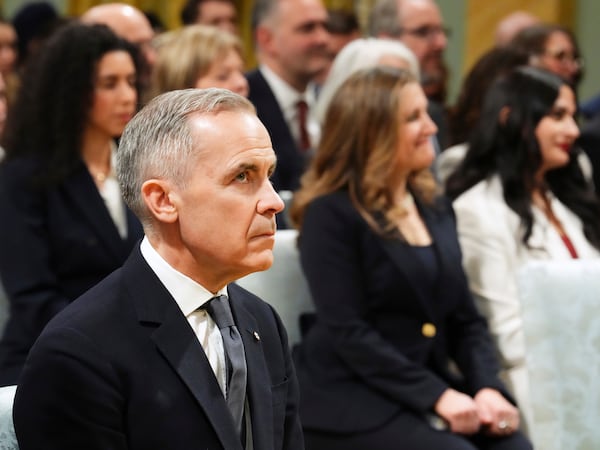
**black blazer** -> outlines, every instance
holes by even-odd
[[[28,352],[46,323],[69,303],[122,264],[142,234],[141,224],[131,212],[127,210],[128,234],[125,240],[121,238],[104,202],[83,162],[66,180],[52,187],[36,188],[31,183],[40,163],[33,159],[15,159],[3,163],[0,168],[0,273],[10,304],[10,317],[0,344],[0,384],[15,384]]]
[[[379,427],[401,411],[424,415],[433,411],[433,406],[445,389],[452,387],[472,395],[485,386],[504,390],[497,376],[497,363],[485,321],[476,311],[461,265],[461,257],[451,205],[442,200],[436,209],[418,206],[434,242],[438,271],[437,282],[427,286],[418,285],[425,267],[411,246],[398,239],[384,238],[373,232],[351,203],[346,191],[317,198],[307,209],[299,241],[301,261],[316,307],[317,320],[295,351],[296,365],[301,391],[301,415],[303,426],[308,429],[342,432],[358,432]],[[463,378],[449,367],[451,357],[463,372]]]
[[[14,402],[14,425],[21,450],[85,449],[138,450],[242,449],[234,424],[215,376],[196,336],[176,303],[148,265],[137,248],[121,268],[70,305],[50,322],[32,349],[21,378]],[[229,292],[233,315],[243,338],[248,372],[248,394],[254,446],[256,450],[303,449],[303,440],[297,411],[298,389],[284,328],[278,316],[270,306],[237,285],[229,285]]]
[[[273,148],[277,156],[277,168],[272,177],[272,182],[276,190],[296,190],[299,186],[299,181],[308,163],[309,155],[304,154],[300,151],[286,122],[282,111],[270,87],[261,73],[258,69],[246,74],[249,86],[249,99],[254,105],[257,111],[257,115],[268,131],[272,140]]]

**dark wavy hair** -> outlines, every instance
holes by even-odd
[[[485,95],[496,78],[505,74],[517,67],[528,63],[529,55],[509,47],[494,47],[479,58],[464,79],[456,103],[449,113],[449,118],[448,122],[450,134],[450,145],[456,145],[467,141],[471,132],[479,119]]]
[[[140,61],[136,47],[113,33],[109,28],[103,25],[86,25],[76,22],[62,27],[44,44],[35,60],[28,65],[14,106],[8,119],[3,144],[8,159],[25,156],[34,156],[42,162],[43,172],[39,174],[40,182],[52,183],[61,181],[79,165],[83,133],[93,101],[95,74],[99,60],[106,54],[113,51],[127,51],[131,56],[139,74]]]
[[[531,67],[520,67],[495,82],[488,93],[483,105],[481,118],[469,140],[469,149],[464,159],[447,181],[446,194],[454,199],[479,182],[493,175],[499,175],[504,191],[504,198],[508,206],[520,217],[523,228],[522,242],[527,245],[532,230],[533,220],[531,194],[539,185],[535,178],[542,163],[542,154],[534,131],[542,118],[550,114],[562,86],[569,86],[560,77],[544,70]],[[582,221],[585,235],[592,245],[600,250],[600,204],[590,184],[585,178],[578,162],[579,149],[573,149],[568,165],[546,172],[543,188],[548,189]],[[506,117],[500,118],[503,110],[509,111]]]

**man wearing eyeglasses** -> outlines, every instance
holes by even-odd
[[[370,34],[375,37],[396,39],[402,42],[413,51],[420,64],[422,86],[430,102],[430,114],[438,127],[438,150],[445,148],[445,112],[443,107],[446,97],[448,70],[443,58],[448,42],[449,29],[444,26],[441,14],[438,6],[434,0],[378,0],[371,13],[369,24]]]

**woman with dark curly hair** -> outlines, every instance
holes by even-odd
[[[580,132],[574,119],[576,105],[573,90],[565,80],[545,70],[522,66],[496,82],[486,96],[481,117],[469,141],[469,149],[464,159],[447,181],[447,194],[453,198],[463,256],[463,264],[469,280],[470,288],[481,310],[487,318],[501,358],[502,374],[530,425],[531,419],[526,363],[526,350],[517,284],[517,273],[528,261],[600,257],[600,205],[590,184],[586,181],[577,158],[579,150],[573,145]]]
[[[10,302],[10,316],[0,343],[0,385],[16,383],[29,349],[47,322],[70,302],[122,264],[142,232],[140,224],[123,203],[113,171],[114,142],[136,111],[138,58],[135,48],[102,25],[85,25],[73,23],[60,30],[46,43],[25,73],[21,89],[7,124],[5,142],[6,158],[0,167],[0,274]]]
[[[427,99],[416,77],[407,71],[383,67],[377,67],[356,72],[343,83],[332,98],[325,117],[322,137],[316,154],[294,198],[291,217],[299,229],[299,247],[302,265],[316,308],[316,321],[308,330],[294,354],[301,395],[300,411],[307,450],[382,450],[404,448],[414,450],[532,449],[519,430],[519,414],[498,378],[495,352],[483,317],[477,312],[461,266],[461,256],[450,202],[439,194],[429,167],[435,156],[430,137],[438,131],[427,112]],[[455,361],[460,371],[452,370],[451,361]]]

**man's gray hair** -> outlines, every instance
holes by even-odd
[[[255,0],[251,15],[251,27],[254,32],[258,26],[262,24],[273,15],[278,5],[279,0]]]
[[[189,173],[193,169],[202,136],[193,136],[189,120],[191,116],[205,114],[215,114],[222,111],[236,111],[255,114],[255,108],[247,99],[226,89],[211,88],[209,89],[190,89],[171,91],[156,97],[140,110],[128,124],[121,137],[117,154],[116,172],[124,200],[141,221],[145,229],[152,226],[151,217],[142,197],[141,190],[144,181],[154,178],[168,180],[185,189]]]
[[[380,37],[383,35],[394,37],[400,36],[402,29],[398,8],[398,0],[378,0],[374,6],[369,17],[368,30],[371,37]]]

